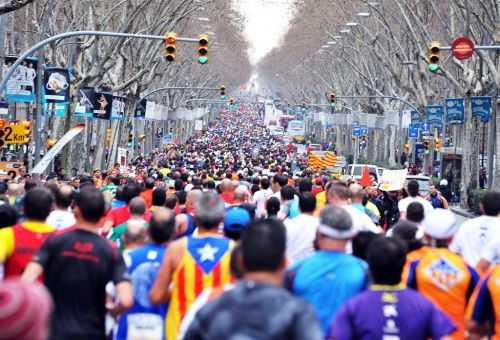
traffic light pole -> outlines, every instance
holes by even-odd
[[[14,63],[9,69],[3,78],[0,83],[0,93],[3,93],[6,89],[7,82],[11,77],[18,66],[21,65],[24,60],[50,43],[56,42],[73,37],[88,36],[100,36],[120,38],[142,39],[163,41],[165,36],[145,34],[126,33],[99,31],[76,31],[72,32],[67,32],[55,35],[37,43],[23,53]],[[42,109],[36,110],[35,139],[35,158],[39,157],[41,149],[41,136],[42,128],[41,123]],[[181,37],[177,37],[177,41],[189,43],[198,43],[198,39]],[[41,102],[36,104],[40,108]]]
[[[138,100],[140,100],[144,99],[150,96],[159,92],[171,90],[198,90],[215,91],[219,91],[220,89],[221,88],[205,87],[162,87],[164,88],[159,88],[151,91],[143,96]]]

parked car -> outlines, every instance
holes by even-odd
[[[419,175],[409,175],[406,177],[405,184],[405,189],[407,186],[408,182],[412,180],[416,180],[418,182],[419,186],[419,190],[422,196],[424,196],[428,195],[429,191],[429,187],[431,183],[431,178],[427,176]]]

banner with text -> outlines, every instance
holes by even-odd
[[[448,98],[447,97],[446,102],[447,123],[452,124],[462,124],[464,121],[465,106],[464,102],[464,98]]]
[[[492,109],[492,97],[486,96],[481,97],[477,96],[475,97],[471,97],[471,110],[473,118],[477,117],[481,119],[482,122],[486,123],[489,121]]]

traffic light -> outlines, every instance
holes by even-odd
[[[336,94],[335,92],[331,92],[329,96],[330,101],[330,105],[333,106],[337,105],[336,104]]]
[[[439,138],[435,138],[435,150],[436,152],[440,152],[443,145],[442,144],[442,140]]]
[[[22,121],[22,123],[25,130],[25,139],[28,144],[29,142],[31,137],[32,129],[32,122],[27,120]]]
[[[440,43],[435,41],[430,44],[428,54],[428,63],[429,61],[428,69],[430,72],[435,73],[440,70],[441,49]]]
[[[139,141],[142,143],[144,143],[146,138],[147,137],[143,134],[141,135],[139,135]]]
[[[220,94],[221,98],[225,98],[226,94],[226,87],[223,85],[221,85],[220,90]]]
[[[234,104],[234,99],[232,98],[229,99],[229,104],[232,105]]]
[[[172,32],[169,32],[165,37],[165,57],[166,61],[171,62],[173,62],[176,58],[176,45],[177,37],[176,33]]]
[[[406,143],[404,147],[406,153],[408,154],[410,151],[410,149],[411,147],[409,143]]]
[[[109,127],[106,131],[106,145],[109,147],[111,147],[112,141],[112,129],[110,128]]]
[[[208,46],[209,44],[208,35],[202,33],[199,37],[198,58],[198,63],[202,65],[206,64],[208,61]]]
[[[57,140],[52,138],[48,138],[46,143],[47,145],[47,150],[50,150],[57,142]]]
[[[133,147],[134,134],[133,133],[129,133],[128,138],[128,147],[131,148]]]

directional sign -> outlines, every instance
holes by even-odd
[[[475,47],[475,46],[471,39],[467,37],[461,37],[454,40],[451,47],[452,49],[452,53],[455,58],[459,60],[465,60],[471,58],[473,54]]]
[[[361,127],[361,136],[368,136],[368,127]]]
[[[27,144],[29,141],[29,136],[27,131],[24,126],[20,125],[9,125],[0,130],[0,147],[6,144]]]
[[[409,138],[413,138],[418,139],[419,137],[419,128],[416,126],[410,126],[408,132],[408,134]]]
[[[361,127],[360,127],[357,126],[353,127],[352,131],[352,135],[355,137],[360,137],[361,135],[361,131],[362,133]]]

